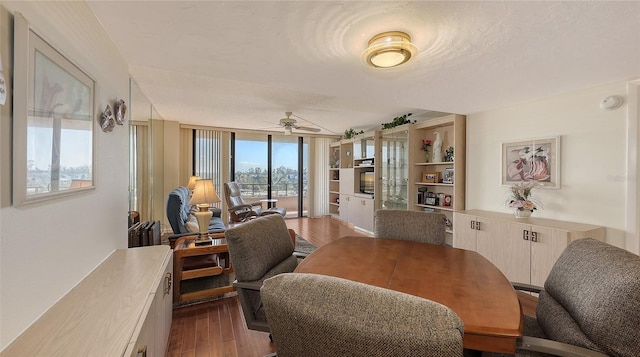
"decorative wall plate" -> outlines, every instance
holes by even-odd
[[[116,124],[121,125],[123,125],[125,117],[127,107],[126,106],[124,100],[121,99],[116,102],[114,109],[115,111],[115,120]]]
[[[108,104],[103,112],[102,112],[100,120],[100,125],[103,131],[106,132],[111,132],[113,129],[115,125],[115,121],[112,112],[111,108]]]

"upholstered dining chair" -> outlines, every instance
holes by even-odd
[[[244,222],[252,218],[272,214],[279,214],[284,217],[286,214],[286,209],[282,208],[271,208],[264,210],[260,201],[248,203],[245,202],[241,195],[240,183],[232,181],[224,184],[225,199],[232,222]]]
[[[445,244],[445,226],[446,218],[443,214],[417,211],[398,210],[386,209],[380,209],[375,212],[374,219],[374,235],[378,238],[386,238],[412,241],[443,245]]]
[[[269,332],[269,326],[266,321],[260,295],[260,289],[264,280],[281,273],[291,272],[297,267],[298,259],[294,254],[295,232],[288,229],[281,215],[269,215],[251,220],[229,229],[225,233],[229,253],[229,257],[234,269],[236,279],[233,283],[238,295],[248,329]]]
[[[441,304],[415,296],[340,278],[314,274],[288,273],[265,280],[261,293],[278,357],[375,356],[409,356],[444,357],[463,356],[463,323],[454,311]]]
[[[513,284],[517,289],[540,293],[536,309],[536,318],[525,316],[524,336],[517,344],[517,356],[602,356],[635,357],[640,356],[640,276],[640,257],[627,251],[597,240],[587,238],[574,241],[565,249],[552,268],[543,288],[520,284]]]

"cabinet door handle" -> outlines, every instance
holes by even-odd
[[[170,273],[166,273],[165,278],[165,289],[164,293],[166,294],[170,294],[172,283],[172,274]]]
[[[476,229],[475,227],[475,223],[477,222],[473,221],[470,221],[470,228],[474,230]]]
[[[481,222],[476,222],[476,228],[474,229],[478,230],[481,230]]]
[[[534,242],[538,242],[537,233],[537,232],[532,231],[531,234],[531,241]]]
[[[147,355],[147,346],[145,346],[141,348],[137,351],[137,357],[146,357]]]
[[[529,231],[527,230],[523,230],[523,239],[525,240],[529,240]]]

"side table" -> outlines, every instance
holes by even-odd
[[[229,274],[234,271],[229,259],[228,247],[223,233],[217,234],[210,234],[212,241],[211,245],[196,245],[195,242],[198,236],[187,236],[179,238],[175,243],[174,254],[174,284],[173,297],[174,303],[221,295],[235,290],[230,281],[224,286],[209,287],[205,286],[201,289],[182,293],[182,285],[187,280],[205,277],[212,277]]]
[[[276,208],[276,206],[278,199],[261,199],[260,202],[266,202],[267,204],[267,209]]]

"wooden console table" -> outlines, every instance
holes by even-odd
[[[171,285],[172,254],[168,246],[151,246],[145,247],[116,250],[102,263],[34,323],[1,353],[3,357],[44,356],[136,356],[140,355],[153,356],[161,356],[165,355],[172,319],[172,302]]]

